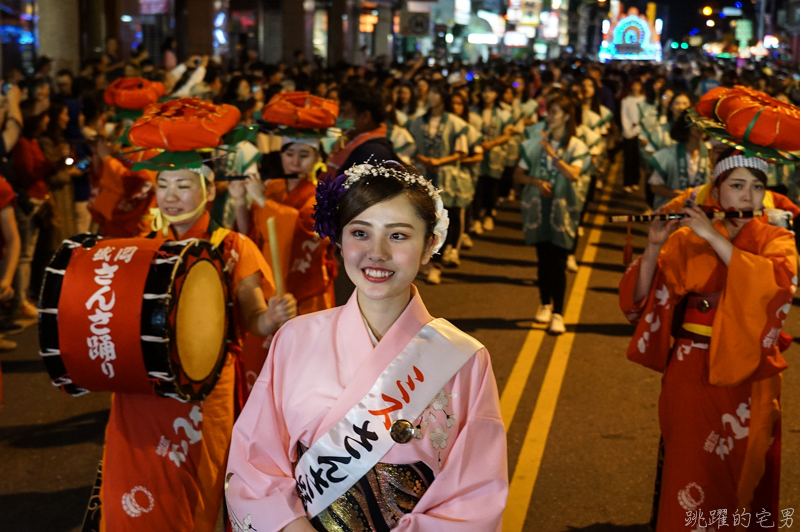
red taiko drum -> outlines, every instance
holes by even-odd
[[[156,394],[188,401],[201,401],[210,393],[220,376],[232,331],[228,289],[222,256],[212,244],[203,240],[161,241],[145,238],[109,239],[84,233],[64,242],[46,269],[39,305],[39,330],[41,354],[54,385],[75,396],[92,391]]]

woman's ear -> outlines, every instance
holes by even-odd
[[[423,251],[421,261],[421,265],[424,266],[428,264],[432,258],[433,250],[438,242],[439,236],[435,235],[430,238]]]
[[[206,184],[207,202],[213,202],[216,196],[216,185],[214,181],[208,182],[207,180]]]

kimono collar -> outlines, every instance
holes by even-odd
[[[411,288],[411,298],[405,309],[386,333],[380,342],[386,340],[390,343],[406,341],[403,345],[412,339],[423,326],[433,320],[422,300],[416,287],[412,283]],[[351,348],[354,340],[360,349],[362,345],[372,349],[372,344],[367,327],[358,303],[358,291],[355,290],[348,301],[343,307],[339,327],[341,333],[337,335],[339,352],[345,352]]]
[[[182,237],[178,238],[173,226],[170,226],[170,235],[177,240],[185,240],[193,238],[206,239],[209,237],[209,227],[211,220],[209,212],[205,211],[203,214]]]
[[[412,297],[405,309],[377,345],[373,345],[366,324],[359,307],[356,290],[348,301],[341,309],[335,328],[335,341],[337,356],[349,360],[351,380],[315,432],[312,441],[316,441],[347,413],[354,404],[363,398],[384,370],[425,325],[433,320],[424,305],[416,288],[412,285]]]

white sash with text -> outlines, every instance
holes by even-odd
[[[314,518],[345,493],[386,455],[395,443],[390,434],[392,423],[398,420],[413,421],[419,416],[443,387],[482,346],[479,342],[465,334],[444,319],[435,319],[423,327],[386,368],[367,394],[335,425],[309,448],[297,462],[294,474],[301,499],[310,518]]]

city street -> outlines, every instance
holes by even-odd
[[[610,213],[642,212],[645,206],[642,192],[629,196],[622,192],[620,171],[587,212],[586,233],[578,249],[579,273],[570,275],[565,316],[568,332],[560,337],[551,337],[531,321],[538,305],[535,250],[523,245],[518,202],[500,207],[495,230],[475,239],[475,248],[463,252],[461,268],[446,271],[439,287],[417,282],[431,315],[444,317],[485,344],[491,354],[507,430],[511,491],[504,521],[504,532],[645,531],[650,518],[659,436],[657,409],[661,375],[626,360],[625,352],[633,330],[618,308],[617,287],[623,271],[622,255],[626,226],[608,224],[604,217]],[[52,387],[39,356],[36,326],[32,325],[13,338],[21,345],[16,351],[2,354],[3,402],[0,421],[0,531],[67,532],[79,530],[101,453],[110,395],[93,393],[74,399]],[[800,508],[800,345],[793,345],[785,355],[791,368],[784,373],[781,508]],[[785,331],[800,338],[800,311],[793,311],[786,322]],[[634,226],[634,251],[641,254],[646,238],[645,225]]]

